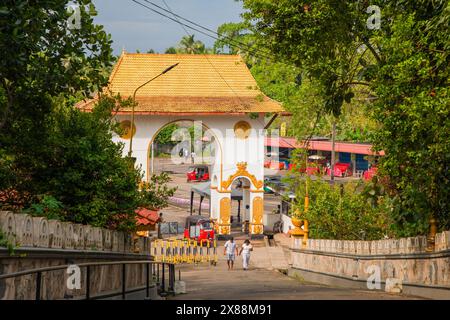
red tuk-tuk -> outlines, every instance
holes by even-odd
[[[213,241],[215,237],[214,227],[214,223],[210,219],[203,216],[190,216],[186,218],[184,234],[184,239],[193,239],[199,241],[204,240],[208,240]]]
[[[187,182],[196,181],[208,181],[210,180],[209,171],[209,167],[206,165],[194,165],[190,167],[189,168],[187,174]]]

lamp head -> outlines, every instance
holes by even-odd
[[[168,72],[180,64],[178,63],[175,64],[169,67],[162,72],[162,74],[164,74]]]

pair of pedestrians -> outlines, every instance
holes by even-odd
[[[227,261],[228,267],[229,270],[233,269],[234,265],[235,257],[241,255],[243,260],[243,268],[244,270],[248,270],[249,263],[250,257],[250,252],[254,250],[249,240],[245,240],[241,247],[240,252],[238,249],[236,242],[234,242],[234,238],[232,237],[227,241],[224,246],[224,253],[227,257]]]

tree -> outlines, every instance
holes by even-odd
[[[175,54],[177,53],[177,49],[174,47],[168,47],[170,48],[166,49],[165,54]]]
[[[37,4],[31,4],[26,0],[14,1],[7,0],[2,3],[0,13],[0,47],[2,51],[2,58],[0,62],[0,79],[5,101],[0,105],[0,129],[4,128],[9,118],[38,118],[50,110],[49,97],[61,95],[72,98],[76,93],[78,97],[87,96],[105,85],[108,79],[108,69],[112,64],[113,60],[110,35],[105,33],[102,26],[94,25],[93,18],[96,14],[95,9],[91,1],[83,0],[71,1],[80,7],[80,20],[79,27],[69,28],[67,23],[71,18],[72,13],[67,10],[68,0],[59,0],[47,1]],[[41,124],[37,121],[37,127]]]
[[[446,1],[419,1],[413,4],[406,1],[400,1],[386,6],[385,12],[394,18],[385,22],[391,35],[379,39],[382,50],[383,60],[373,74],[372,87],[378,99],[372,105],[373,110],[372,115],[381,125],[373,140],[378,149],[384,149],[387,155],[382,159],[380,168],[383,175],[388,176],[390,191],[397,203],[394,215],[400,232],[404,235],[410,235],[418,232],[425,233],[430,217],[438,220],[440,230],[448,230],[450,226],[450,176],[449,172],[450,154],[450,74],[449,70],[450,60],[450,4]]]
[[[176,123],[172,123],[172,124],[166,126],[160,131],[155,139],[155,141],[159,144],[164,145],[171,144],[175,144],[175,143],[172,139],[173,132],[179,128],[179,127]]]
[[[298,67],[289,62],[278,60],[269,53],[263,44],[257,40],[255,34],[251,32],[251,26],[245,22],[238,23],[226,23],[218,27],[219,39],[215,43],[214,48],[219,52],[235,54],[239,53],[244,59],[256,80],[260,89],[268,96],[283,103],[284,107],[292,113],[292,118],[288,120],[288,134],[304,140],[312,135],[330,136],[333,117],[327,114],[324,105],[325,101],[321,93],[322,87],[320,82],[310,77]],[[349,103],[344,101],[342,112],[337,121],[339,134],[337,138],[349,141],[367,141],[370,134],[376,125],[368,119],[366,105],[360,101],[353,101]],[[278,127],[283,119],[276,120],[271,127]],[[358,98],[364,99],[364,95],[356,93]]]
[[[389,198],[384,196],[384,192],[378,183],[351,182],[331,187],[328,181],[322,180],[320,175],[312,179],[305,173],[307,154],[306,150],[296,150],[293,159],[295,170],[290,171],[284,179],[290,187],[290,189],[296,191],[294,200],[287,198],[286,201],[293,201],[293,214],[299,218],[308,220],[311,238],[319,238],[344,240],[375,240],[396,235],[396,230],[392,228],[393,220],[391,215],[392,203]],[[309,209],[305,211],[304,201],[307,192],[309,199]]]
[[[239,22],[237,23],[227,23],[223,24],[218,27],[217,32],[219,36],[217,40],[214,45],[214,49],[217,53],[228,54],[246,54],[247,50],[241,50],[240,46],[242,45],[245,49],[250,48],[252,44],[252,34],[248,31],[249,25],[243,22]]]
[[[31,4],[27,1],[5,1],[0,8],[0,48],[3,54],[0,63],[0,162],[1,189],[9,191],[19,203],[30,198],[23,186],[48,165],[40,161],[52,146],[44,144],[48,139],[47,122],[55,110],[55,100],[66,108],[71,108],[73,103],[99,89],[107,83],[109,70],[113,62],[110,36],[103,31],[103,27],[93,24],[93,17],[96,13],[91,1],[76,1],[80,9],[80,27],[68,28],[67,22],[72,18],[66,7],[69,1],[55,0],[37,4]],[[17,190],[24,190],[23,194],[17,194]],[[29,191],[35,187],[30,185]]]
[[[0,208],[24,209],[34,214],[97,226],[133,230],[135,226],[135,208],[146,205],[156,208],[167,204],[167,198],[174,190],[165,186],[168,177],[152,178],[145,190],[138,190],[143,174],[126,158],[122,158],[123,145],[112,143],[112,132],[121,130],[112,117],[119,106],[128,106],[132,101],[106,95],[102,89],[106,85],[113,60],[110,36],[103,31],[103,27],[93,24],[95,10],[90,0],[75,1],[80,7],[80,27],[67,29],[66,24],[70,16],[65,7],[69,1],[55,0],[34,4],[27,1],[7,1],[0,5],[0,48],[3,53],[0,68]],[[99,102],[91,112],[87,113],[75,108],[74,104],[84,97],[90,97],[94,91],[99,91]]]
[[[335,116],[341,115],[345,102],[351,103],[358,94],[365,94],[365,100],[372,117],[376,121],[377,132],[372,138],[378,150],[383,149],[387,155],[381,159],[380,174],[388,178],[391,195],[396,201],[396,223],[403,235],[425,234],[430,216],[438,217],[440,230],[450,227],[449,207],[448,142],[449,82],[449,1],[372,1],[371,5],[379,5],[382,9],[382,23],[379,29],[371,27],[367,1],[346,2],[330,0],[319,0],[312,3],[301,1],[242,0],[247,10],[244,17],[256,39],[279,60],[293,65],[302,70],[303,77],[312,80],[323,103],[324,110]]]
[[[197,54],[206,53],[206,49],[204,44],[201,41],[197,40],[197,42],[194,38],[194,34],[189,36],[184,36],[179,43],[177,53]]]

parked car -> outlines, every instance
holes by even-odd
[[[195,166],[190,166],[187,173],[187,182],[198,181],[208,181],[210,180],[209,171],[209,167],[206,165],[193,165]]]

